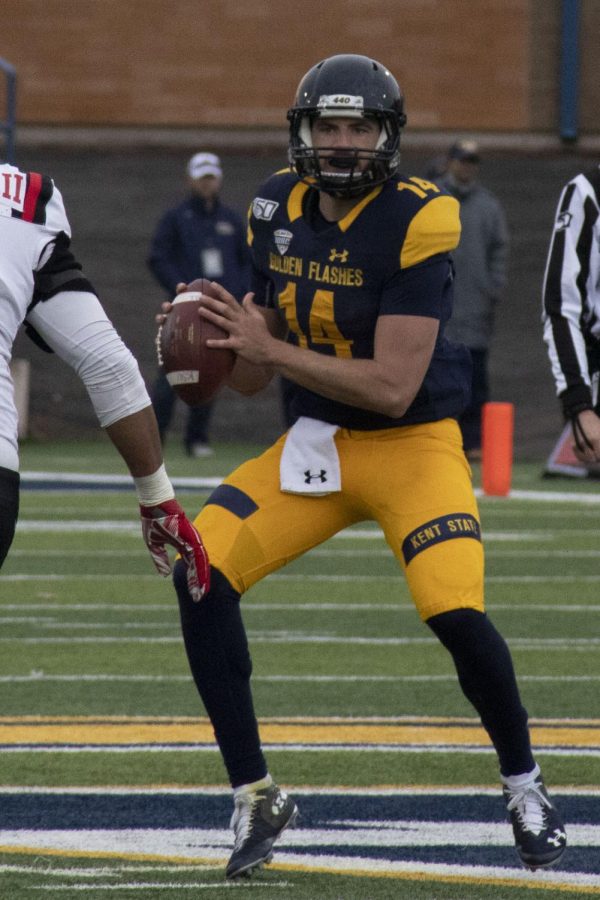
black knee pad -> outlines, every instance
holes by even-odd
[[[490,694],[504,692],[513,695],[514,706],[516,707],[517,690],[511,656],[505,641],[485,614],[474,609],[456,609],[431,618],[426,622],[453,658],[462,688],[471,701],[475,703],[477,698],[489,688]]]
[[[188,654],[194,657],[198,666],[201,657],[213,657],[215,653],[222,652],[227,659],[229,668],[244,678],[250,678],[252,665],[240,607],[240,595],[220,571],[211,567],[211,590],[198,602],[193,601],[188,588],[185,562],[179,560],[175,565],[173,579],[179,601],[181,621]]]
[[[497,635],[496,630],[485,613],[469,608],[460,608],[439,614],[428,619],[426,623],[432,630],[447,649],[451,651],[457,647],[473,641],[480,642],[490,638],[491,634]]]

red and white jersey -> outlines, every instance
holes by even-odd
[[[54,242],[60,233],[70,237],[70,229],[61,195],[49,177],[34,173],[25,173],[10,165],[1,164],[0,172],[0,351],[7,360],[18,328],[23,321],[33,297],[35,273],[40,269],[49,256]]]
[[[9,365],[17,331],[24,321],[38,339],[76,371],[86,387],[101,426],[105,427],[149,405],[150,401],[137,363],[115,330],[70,249],[70,228],[60,192],[49,177],[34,173],[26,173],[9,164],[0,164],[0,467],[18,471],[17,414]]]
[[[61,195],[49,177],[34,173],[26,173],[11,165],[0,163],[0,465],[14,469],[14,455],[16,449],[17,418],[9,369],[13,341],[32,301],[35,287],[35,275],[51,253],[53,243],[61,232],[70,238],[70,230]]]

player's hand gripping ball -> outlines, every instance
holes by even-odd
[[[197,309],[202,305],[202,295],[216,296],[209,280],[202,278],[189,283],[187,292],[178,294],[174,299],[172,308],[158,332],[156,342],[159,364],[163,369],[169,383],[178,396],[190,406],[206,403],[212,399],[231,373],[235,362],[235,352],[229,349],[207,347],[206,340],[227,338],[227,332],[200,316]]]

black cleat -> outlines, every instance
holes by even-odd
[[[525,867],[532,870],[548,867],[558,862],[566,849],[567,837],[560,815],[550,799],[540,775],[533,780],[520,788],[514,789],[504,786],[503,792],[514,833],[517,854]]]
[[[226,869],[226,877],[230,879],[251,875],[254,870],[271,861],[273,854],[273,845],[286,828],[294,825],[298,815],[298,809],[293,800],[274,783],[270,787],[251,793],[242,793],[235,798],[235,807],[231,822],[235,837],[234,849]]]

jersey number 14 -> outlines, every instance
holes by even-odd
[[[279,295],[279,303],[285,314],[288,327],[297,337],[299,346],[305,348],[309,346],[328,344],[332,346],[336,356],[344,358],[351,358],[353,341],[345,339],[339,330],[334,319],[334,291],[320,289],[316,290],[311,305],[309,317],[309,335],[304,334],[298,322],[296,300],[297,285],[293,282],[288,282],[285,288]]]

